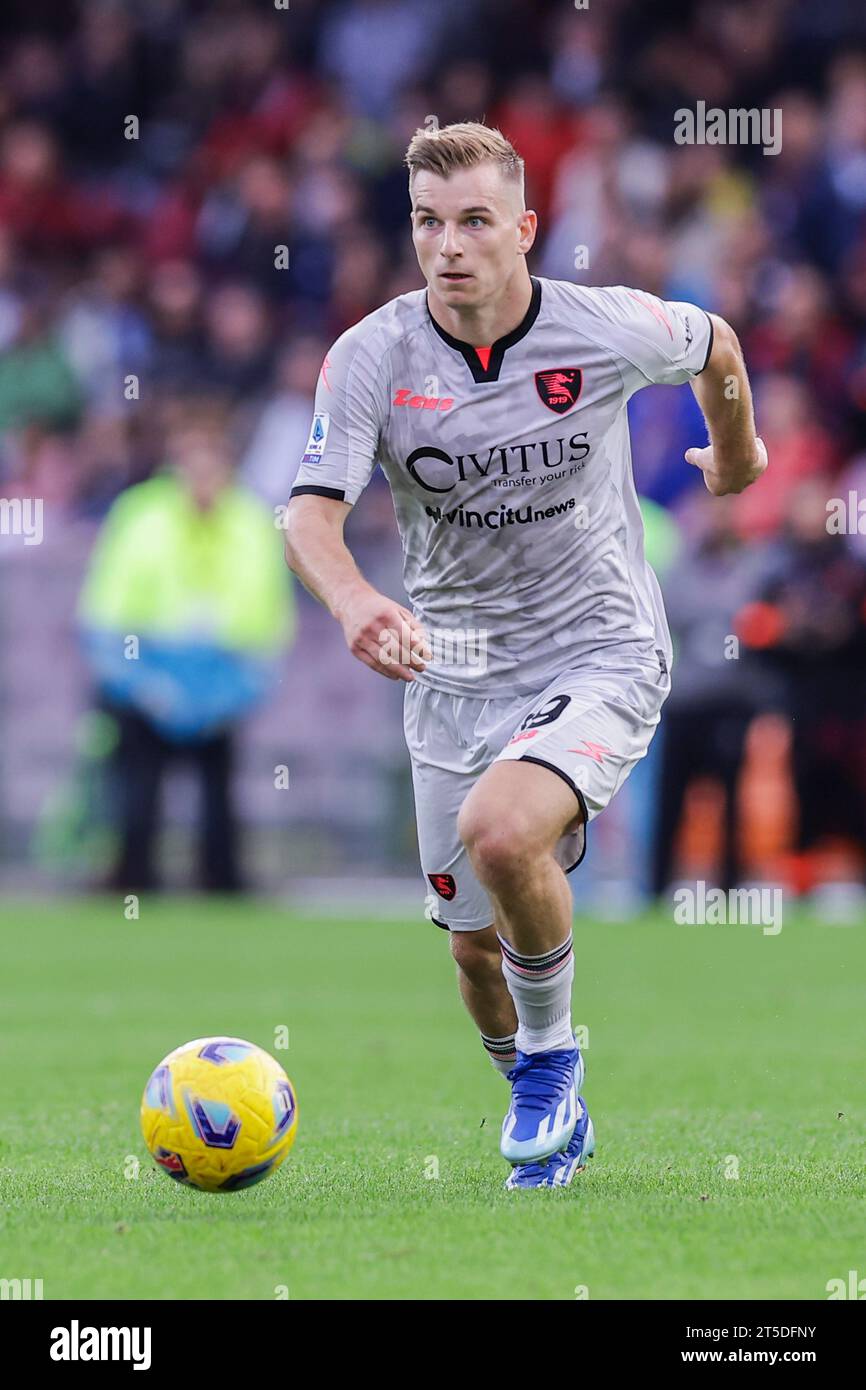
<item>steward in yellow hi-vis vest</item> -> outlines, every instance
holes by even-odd
[[[219,408],[187,405],[169,435],[166,471],[124,492],[112,506],[95,546],[78,607],[79,626],[100,709],[113,720],[117,742],[108,774],[112,824],[119,839],[117,858],[107,886],[125,891],[158,887],[155,859],[162,773],[178,757],[193,765],[200,778],[199,882],[203,889],[224,892],[242,889],[232,795],[235,732],[240,722],[277,684],[284,655],[294,630],[294,598],[282,555],[282,535],[272,515],[252,493],[235,484],[225,422]]]
[[[129,704],[146,714],[167,736],[188,737],[202,734],[252,708],[273,682],[275,658],[285,649],[294,627],[294,603],[281,552],[281,538],[271,515],[253,494],[233,484],[221,490],[207,509],[201,509],[181,478],[166,473],[129,489],[114,503],[95,548],[79,607],[79,617],[96,683],[121,704]]]

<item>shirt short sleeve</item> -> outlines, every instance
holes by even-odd
[[[291,492],[291,497],[308,494],[330,497],[354,504],[368,483],[376,464],[383,417],[384,392],[381,383],[381,357],[377,361],[369,332],[365,333],[363,321],[341,336],[326,355],[318,378],[313,415],[309,436]]]
[[[620,360],[628,395],[648,384],[681,384],[695,377],[706,367],[712,347],[713,331],[712,323],[706,311],[693,303],[663,300],[647,291],[617,286],[590,290],[598,311],[606,321],[608,341]]]

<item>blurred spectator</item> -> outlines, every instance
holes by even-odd
[[[7,127],[0,141],[0,224],[12,231],[26,249],[44,256],[68,255],[101,244],[124,233],[128,223],[118,203],[105,191],[97,193],[69,179],[63,170],[60,151],[53,132],[35,122],[21,121]]]
[[[131,374],[142,375],[149,361],[151,342],[151,328],[137,300],[140,289],[140,264],[129,248],[115,247],[98,253],[93,262],[91,274],[74,289],[60,307],[58,336],[81,387],[92,408],[112,414],[120,413],[124,402],[124,378]]]
[[[166,260],[154,270],[148,289],[151,326],[154,339],[150,379],[156,390],[168,388],[179,393],[204,389],[206,382],[204,363],[204,335],[201,276],[194,264],[181,260]]]
[[[684,555],[664,576],[665,604],[674,640],[673,688],[664,706],[659,794],[654,823],[653,892],[660,896],[672,882],[677,833],[690,780],[701,775],[717,778],[724,792],[724,844],[719,886],[727,890],[737,885],[741,876],[738,846],[736,790],[748,724],[770,694],[766,680],[762,689],[754,663],[745,670],[747,653],[740,651],[734,629],[735,614],[754,591],[760,555],[745,548],[734,530],[734,498],[711,498],[705,491],[695,495],[686,514],[690,542]]]
[[[799,809],[799,849],[810,849],[830,833],[846,836],[855,843],[866,863],[866,565],[843,535],[828,533],[828,500],[835,490],[827,478],[815,477],[791,489],[786,499],[784,532],[766,552],[753,588],[753,600],[742,607],[735,622],[744,644],[760,655],[763,668],[784,680],[784,703],[793,727],[793,772]]]
[[[257,426],[241,465],[241,480],[273,507],[286,503],[310,430],[310,403],[326,351],[330,344],[321,339],[300,336],[278,358],[275,390],[258,416]]]
[[[186,403],[168,438],[168,471],[126,491],[110,511],[93,556],[79,607],[85,649],[102,707],[115,718],[119,733],[113,773],[121,845],[110,885],[125,892],[159,886],[154,854],[163,771],[178,756],[193,763],[201,783],[199,882],[203,889],[226,892],[243,888],[231,791],[236,733],[241,719],[259,704],[275,681],[277,660],[293,629],[291,590],[273,520],[252,495],[235,484],[222,410]]]
[[[454,0],[350,0],[335,9],[326,20],[321,36],[318,59],[321,70],[336,81],[357,114],[383,118],[400,89],[422,72],[436,53],[443,34],[457,22],[459,11]],[[463,0],[462,11],[472,7],[475,0]]]
[[[815,418],[810,406],[810,395],[803,383],[792,375],[770,374],[760,383],[756,404],[762,437],[773,460],[773,468],[766,473],[766,487],[748,490],[737,498],[734,510],[737,529],[744,538],[765,538],[775,535],[781,526],[791,492],[806,478],[826,476],[836,460],[836,445],[828,430]]]
[[[204,370],[209,389],[223,393],[225,397],[235,400],[262,392],[268,378],[272,351],[270,318],[266,303],[260,293],[252,287],[240,284],[222,286],[209,297],[205,312],[206,332]]]
[[[69,361],[56,337],[46,297],[34,294],[23,305],[16,337],[0,358],[0,433],[35,423],[61,428],[72,426],[80,415],[82,401]]]
[[[797,373],[804,391],[811,391],[811,401],[806,397],[818,424],[825,425],[840,415],[844,407],[845,376],[853,348],[852,332],[842,323],[833,305],[828,283],[820,272],[811,267],[799,265],[776,275],[770,313],[764,323],[749,335],[747,345],[749,359],[757,373]]]

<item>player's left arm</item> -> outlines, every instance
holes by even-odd
[[[741,348],[735,332],[725,320],[714,314],[709,316],[713,330],[713,343],[706,366],[690,383],[705,419],[710,441],[708,446],[688,448],[685,460],[702,470],[707,489],[715,496],[741,492],[760,477],[767,468],[767,453],[763,442],[756,434],[751,390]]]
[[[581,288],[580,305],[585,318],[594,314],[599,337],[619,363],[626,402],[635,391],[651,384],[679,385],[689,381],[707,423],[710,445],[687,450],[685,459],[702,470],[708,490],[715,495],[740,492],[764,473],[768,458],[762,441],[756,436],[750,387],[739,341],[726,321],[689,302],[663,300],[650,292],[625,286]]]

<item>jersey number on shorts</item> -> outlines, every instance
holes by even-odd
[[[521,731],[532,728],[537,728],[554,722],[563,712],[571,700],[571,696],[565,694],[553,697],[550,701],[538,711],[532,712],[526,717],[520,726]]]

